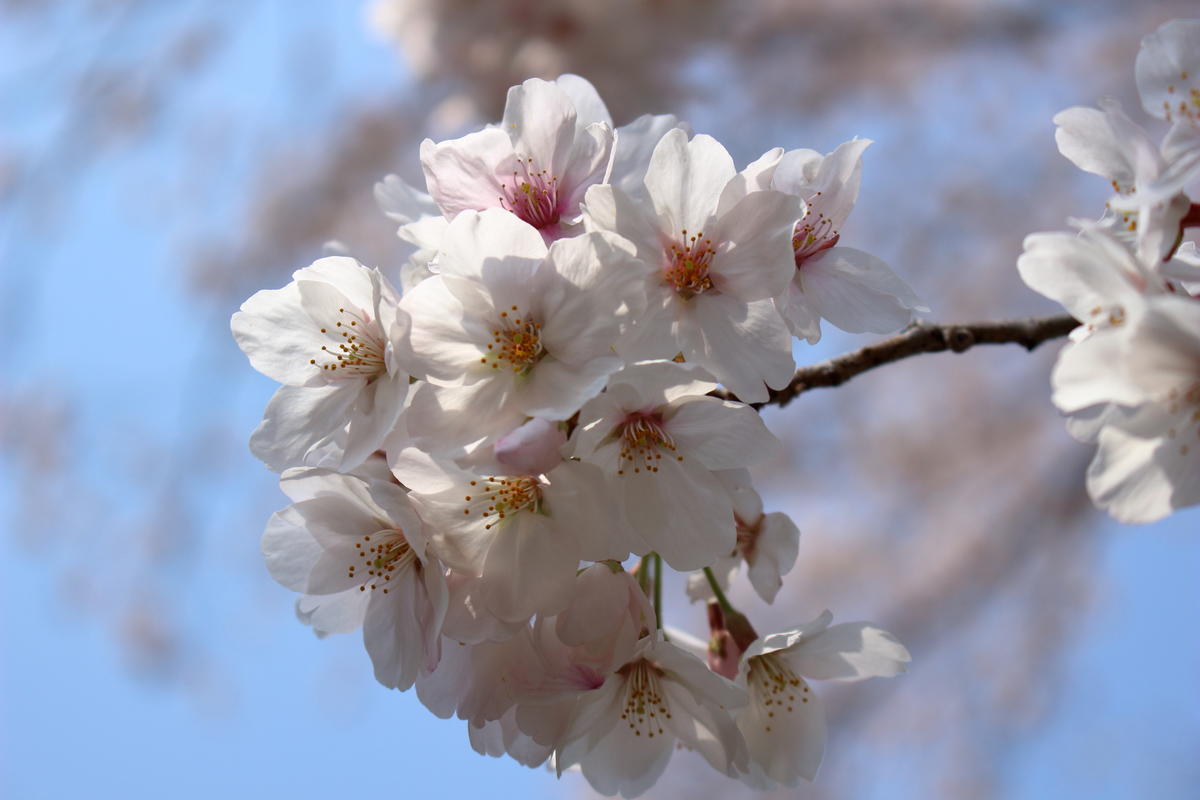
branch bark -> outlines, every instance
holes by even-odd
[[[752,404],[757,408],[767,405],[785,406],[801,394],[811,389],[839,386],[857,375],[882,365],[920,354],[950,351],[959,354],[977,345],[1015,343],[1031,351],[1047,340],[1064,337],[1080,323],[1069,315],[1065,314],[1051,317],[945,325],[925,322],[914,323],[898,334],[883,341],[834,358],[798,369],[788,385],[778,390],[770,390],[770,398],[764,403]],[[710,394],[722,399],[737,400],[736,396],[726,390],[716,390]]]

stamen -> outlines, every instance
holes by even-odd
[[[319,355],[308,362],[321,368],[329,379],[375,378],[386,372],[386,346],[378,326],[363,312],[352,309],[338,308],[338,319],[332,329],[323,327],[318,330],[332,340],[330,344],[321,346]]]
[[[384,594],[388,594],[387,584],[410,568],[419,571],[421,567],[420,562],[401,531],[397,529],[388,529],[362,537],[362,542],[355,542],[355,552],[360,560],[347,565],[347,579],[361,580],[360,591],[380,589]]]
[[[622,666],[618,672],[625,680],[625,697],[620,717],[637,736],[644,736],[649,739],[664,734],[664,721],[672,718],[669,706],[660,686],[660,680],[665,674],[659,667],[644,659]]]
[[[503,195],[499,199],[501,206],[540,230],[551,226],[559,222],[561,214],[557,193],[557,178],[549,174],[548,170],[535,170],[532,158],[518,159],[518,169],[512,173],[511,184],[502,186]]]
[[[821,251],[835,246],[840,238],[840,233],[834,229],[832,220],[819,211],[813,219],[812,210],[808,210],[800,221],[796,224],[792,239],[792,244],[795,256],[795,263],[799,269],[804,261]]]
[[[468,517],[474,514],[489,520],[484,526],[484,530],[489,530],[501,521],[521,511],[540,512],[542,497],[541,485],[537,478],[530,476],[502,477],[491,476],[483,479],[481,487],[476,480],[471,485],[477,487],[468,495],[464,495],[464,500],[467,504],[462,511]]]
[[[546,355],[541,340],[541,324],[527,317],[521,318],[518,307],[514,305],[510,311],[500,312],[500,320],[496,327],[491,330],[492,342],[486,345],[486,351],[480,358],[480,364],[489,364],[493,370],[500,370],[503,366],[518,374],[526,374]]]
[[[767,722],[763,725],[768,733],[772,730],[771,720],[779,713],[793,713],[796,703],[809,703],[811,692],[806,683],[795,674],[786,661],[772,653],[764,655],[751,658],[749,664],[748,684],[752,694],[752,701],[761,705],[766,710]]]
[[[630,414],[619,428],[620,444],[618,475],[623,475],[631,465],[634,474],[644,472],[655,473],[660,470],[656,462],[661,461],[664,451],[669,455],[675,454],[677,449],[670,435],[665,431],[661,415],[639,413]],[[673,455],[677,461],[683,461],[683,455]]]
[[[673,286],[676,292],[684,299],[689,299],[713,288],[713,283],[708,273],[714,256],[716,252],[711,239],[705,238],[702,232],[689,236],[686,229],[681,231],[680,240],[670,245],[668,252],[668,262],[664,275],[667,284]]]

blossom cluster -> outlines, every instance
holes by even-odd
[[[841,228],[856,201],[866,140],[852,139],[829,153],[775,148],[739,170],[723,145],[672,116],[645,116],[618,128],[591,84],[576,75],[511,87],[502,121],[454,140],[422,143],[423,190],[390,175],[375,191],[412,253],[400,269],[384,271],[345,257],[325,257],[298,271],[284,288],[255,293],[232,318],[232,333],[254,367],[281,384],[249,444],[293,503],[271,517],[261,543],[271,575],[298,594],[297,615],[320,635],[360,629],[379,683],[415,693],[434,714],[465,720],[475,750],[561,771],[577,767],[598,792],[634,797],[655,783],[677,745],[696,750],[714,769],[758,787],[789,786],[814,777],[824,749],[824,716],[808,680],[851,680],[902,673],[910,656],[891,635],[868,623],[831,624],[829,612],[789,630],[760,636],[724,594],[744,563],[755,591],[771,603],[798,554],[799,530],[785,514],[766,512],[747,471],[779,445],[754,408],[794,375],[793,340],[818,341],[823,320],[850,332],[897,330],[925,307],[881,259],[841,243]],[[709,605],[709,642],[663,627],[664,565],[690,575],[688,595]],[[712,395],[721,385],[739,401]]]
[[[1068,432],[1098,448],[1087,474],[1087,488],[1095,504],[1123,522],[1151,522],[1183,507],[1200,503],[1200,257],[1195,242],[1185,240],[1186,230],[1200,225],[1200,206],[1194,200],[1200,175],[1200,20],[1174,20],[1144,38],[1136,60],[1136,83],[1145,112],[1167,126],[1160,140],[1128,116],[1114,99],[1102,100],[1099,108],[1072,107],[1054,117],[1059,151],[1081,169],[1108,179],[1114,191],[1100,220],[1072,221],[1078,232],[1037,233],[1028,237],[1017,268],[1029,287],[1058,302],[1081,323],[1060,355],[1053,376],[1053,401],[1068,418]]]

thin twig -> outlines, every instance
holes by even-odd
[[[919,354],[950,351],[960,353],[982,344],[1018,344],[1031,351],[1044,342],[1065,336],[1079,324],[1073,317],[1065,314],[1051,317],[944,325],[926,322],[914,323],[900,333],[879,343],[821,362],[798,369],[788,385],[778,390],[770,390],[770,398],[764,403],[754,404],[756,408],[766,405],[785,406],[799,395],[811,389],[839,386],[857,375],[879,366]],[[736,396],[726,390],[715,390],[711,395],[730,400],[737,400]]]

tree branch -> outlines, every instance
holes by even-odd
[[[919,354],[949,351],[961,353],[977,345],[1016,343],[1031,351],[1046,341],[1065,336],[1079,324],[1072,316],[1064,314],[1050,317],[1015,320],[944,325],[925,322],[914,323],[898,334],[879,343],[821,362],[798,369],[787,386],[778,390],[770,390],[770,398],[764,403],[753,404],[757,408],[767,405],[785,406],[799,395],[811,389],[839,386],[857,375],[879,366]],[[737,400],[736,396],[724,389],[710,393],[722,399]]]

